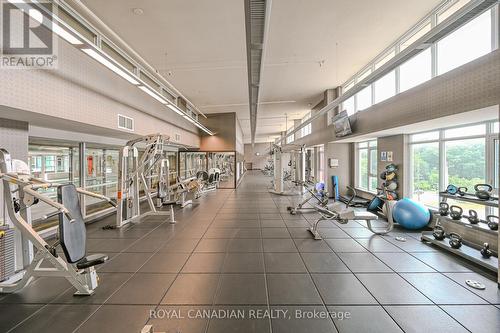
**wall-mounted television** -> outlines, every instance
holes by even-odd
[[[332,123],[334,124],[334,129],[336,137],[343,137],[352,134],[351,124],[348,116],[347,111],[342,111],[332,119]]]

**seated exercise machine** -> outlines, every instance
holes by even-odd
[[[160,161],[164,161],[164,152],[166,147],[169,143],[170,138],[168,135],[156,134],[150,134],[127,142],[125,146],[120,150],[118,176],[117,206],[116,225],[103,227],[107,229],[121,228],[130,223],[135,222],[141,218],[149,215],[160,216],[170,216],[170,223],[175,223],[173,206],[170,207],[170,211],[158,211],[153,201],[153,194],[150,187],[150,182],[146,181],[146,176],[151,173]],[[142,188],[145,197],[149,205],[150,211],[142,213],[140,207],[140,194]],[[139,153],[138,146],[145,146],[145,150],[139,159]],[[168,182],[168,172],[166,176]]]
[[[328,203],[328,194],[325,188],[325,184],[321,182],[316,184],[310,181],[298,181],[294,182],[297,186],[302,186],[308,193],[310,195],[301,202],[294,207],[290,206],[286,208],[292,215],[296,215],[298,211],[316,209],[315,206],[305,207],[310,201],[314,199],[316,201],[316,205],[320,207],[325,207]]]
[[[157,188],[157,195],[156,199],[157,203],[157,208],[160,208],[165,205],[171,205],[176,204],[183,208],[194,203],[190,198],[188,201],[187,197],[192,187],[188,185],[196,178],[193,177],[188,179],[182,180],[178,176],[176,184],[170,184],[169,176],[170,172],[168,159],[162,159],[159,164],[160,165],[159,174],[159,180]]]
[[[216,168],[210,168],[209,172],[203,171],[198,171],[196,175],[196,185],[192,184],[188,185],[191,187],[196,187],[196,191],[195,198],[199,198],[205,193],[215,191],[218,187],[220,179],[220,169]]]
[[[355,210],[349,203],[333,202],[335,203],[329,204],[325,207],[318,206],[314,207],[321,216],[308,230],[311,232],[316,240],[321,240],[322,238],[318,230],[318,226],[321,221],[330,220],[338,221],[338,223],[345,224],[352,220],[359,220],[366,221],[369,230],[378,235],[385,234],[391,231],[393,227],[393,222],[391,218],[388,223],[388,227],[382,230],[375,230],[375,227],[371,224],[373,220],[378,220],[377,215],[367,211],[361,211]],[[354,188],[350,187],[347,188],[353,192],[352,199],[354,199],[357,194]]]
[[[4,242],[0,255],[4,256],[3,262],[13,262],[12,269],[0,284],[0,293],[10,293],[18,291],[32,282],[35,277],[45,276],[50,277],[64,277],[77,289],[75,295],[91,295],[98,284],[98,278],[95,267],[107,261],[108,257],[102,254],[86,255],[86,229],[81,210],[79,198],[80,194],[91,196],[108,201],[111,205],[116,206],[109,198],[76,187],[72,184],[57,185],[35,178],[30,177],[28,164],[19,160],[12,160],[9,153],[5,149],[0,149],[0,177],[3,187],[3,207],[7,210],[5,227],[3,227],[5,233],[13,231],[14,235],[14,242],[8,245]],[[42,202],[56,210],[43,217],[46,219],[59,216],[58,235],[58,240],[54,245],[50,245],[32,228],[30,207]],[[57,188],[57,202],[41,194],[38,189]],[[57,245],[61,246],[65,259],[58,255],[56,249]],[[46,262],[50,263],[51,267],[41,265]]]

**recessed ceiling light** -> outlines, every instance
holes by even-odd
[[[142,15],[144,12],[145,11],[141,8],[133,8],[132,11],[135,15]]]

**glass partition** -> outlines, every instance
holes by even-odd
[[[221,188],[235,188],[235,152],[208,152],[208,169],[217,168],[221,170],[221,174],[219,186]]]
[[[205,152],[179,152],[179,173],[181,178],[187,178],[195,176],[198,171],[207,171],[207,158]]]

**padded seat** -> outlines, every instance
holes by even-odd
[[[94,266],[99,265],[104,263],[108,260],[108,256],[103,254],[93,254],[83,258],[76,263],[76,267],[79,269],[85,269]]]

